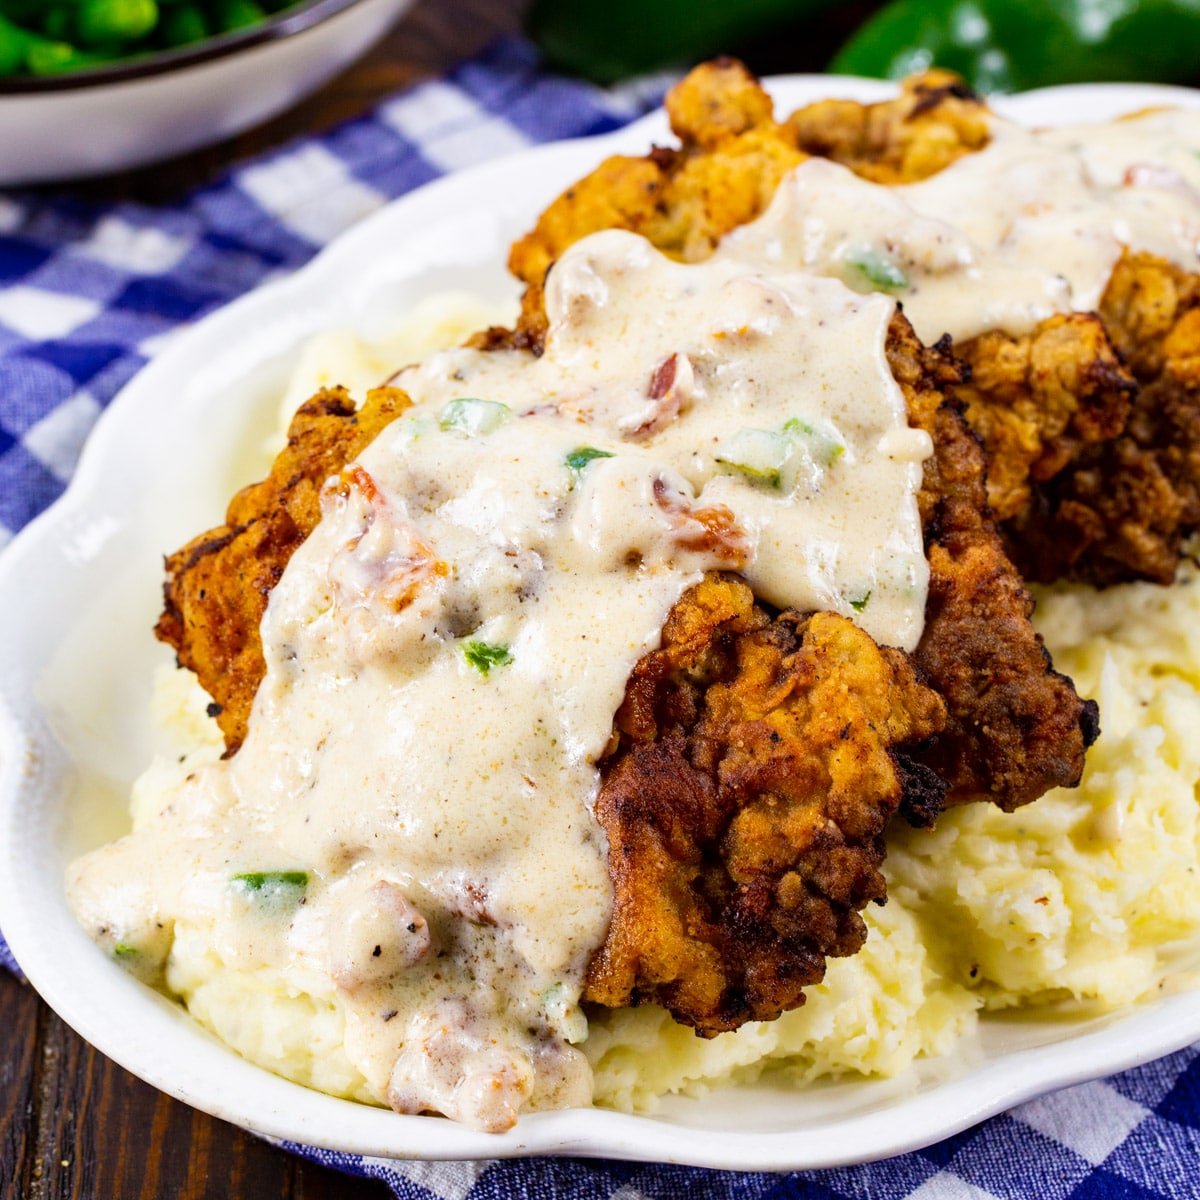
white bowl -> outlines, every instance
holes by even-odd
[[[1119,1070],[1200,1040],[1200,992],[1177,992],[1103,1019],[1067,1021],[1048,1014],[985,1020],[979,1041],[899,1082],[855,1081],[791,1090],[768,1086],[719,1090],[701,1099],[672,1098],[654,1118],[578,1109],[531,1115],[504,1135],[484,1135],[443,1120],[394,1114],[307,1091],[244,1061],[201,1029],[182,1009],[137,983],[90,942],[68,911],[61,881],[73,855],[123,831],[127,790],[155,748],[147,710],[153,666],[171,658],[149,635],[160,599],[161,553],[219,520],[228,496],[247,470],[242,453],[270,428],[291,357],[304,338],[325,327],[384,327],[429,292],[464,286],[497,301],[516,292],[502,268],[508,241],[526,228],[552,195],[612,152],[639,153],[668,133],[658,114],[608,137],[537,148],[436,182],[387,207],[343,236],[303,271],[248,295],[179,337],[129,385],[103,416],[66,495],[16,539],[0,558],[0,924],[33,984],[70,1025],[120,1064],[179,1099],[267,1136],[375,1156],[428,1159],[560,1153],[677,1162],[736,1169],[800,1169],[864,1161],[928,1144],[1039,1093]],[[1029,123],[1098,119],[1158,102],[1200,107],[1200,94],[1180,89],[1104,86],[1052,89],[1007,100],[999,108]],[[890,92],[888,85],[843,79],[793,77],[768,83],[786,109],[832,93],[872,100]]]
[[[413,0],[310,0],[251,29],[207,40],[197,45],[99,69],[53,77],[0,79],[0,185],[26,184],[109,173],[161,160],[232,136],[271,117],[318,88],[371,47],[410,6]]]

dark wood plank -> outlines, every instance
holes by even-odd
[[[299,1160],[229,1125],[177,1103],[133,1077],[87,1045],[42,1005],[30,988],[0,974],[0,1026],[5,1034],[0,1050],[0,1196],[34,1200],[260,1200],[347,1200],[351,1197],[385,1200],[388,1190]]]
[[[25,1184],[22,1174],[30,1160],[31,1137],[39,1063],[38,1044],[39,1001],[31,989],[0,972],[0,1028],[3,1032],[3,1040],[0,1044],[0,1197],[18,1196]]]

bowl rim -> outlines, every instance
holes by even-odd
[[[125,60],[109,65],[52,76],[25,76],[0,79],[0,98],[8,96],[34,96],[128,83],[226,58],[243,50],[279,41],[300,34],[353,7],[362,0],[301,0],[292,7],[270,15],[263,21],[244,29],[215,35],[188,46],[154,52],[142,57]]]

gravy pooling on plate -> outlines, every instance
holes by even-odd
[[[576,1047],[587,1031],[577,1004],[587,963],[606,935],[611,903],[604,838],[590,810],[615,713],[635,662],[657,644],[667,612],[707,570],[737,569],[769,603],[844,613],[882,643],[912,649],[921,634],[928,572],[916,499],[930,438],[907,426],[904,400],[883,356],[893,299],[855,293],[838,281],[767,266],[737,248],[701,265],[672,264],[636,235],[599,233],[568,252],[550,277],[551,332],[544,354],[454,350],[397,377],[415,404],[324,490],[322,522],[294,555],[272,595],[262,629],[267,667],[244,744],[233,758],[196,769],[140,831],[86,857],[70,871],[74,909],[98,940],[151,981],[160,978],[174,919],[209,920],[223,957],[239,967],[289,962],[331,979],[345,1002],[348,1054],[373,1088],[402,1112],[436,1111],[493,1131],[510,1126],[521,1109],[589,1103],[591,1070]]]

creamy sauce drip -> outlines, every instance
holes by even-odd
[[[777,271],[728,253],[691,267],[670,262],[634,235],[609,231],[575,246],[552,272],[547,299],[551,325],[545,353],[446,351],[397,378],[416,404],[325,489],[322,522],[296,553],[272,595],[262,630],[267,669],[244,744],[234,758],[195,769],[134,834],[75,863],[69,880],[74,908],[98,939],[152,979],[161,969],[175,920],[211,923],[214,948],[230,966],[285,965],[336,988],[347,1015],[347,1051],[374,1091],[402,1111],[435,1110],[490,1130],[508,1127],[521,1109],[588,1103],[588,1064],[574,1046],[587,1032],[577,1005],[587,963],[605,936],[611,905],[604,837],[592,814],[602,757],[631,667],[657,643],[669,608],[709,569],[739,569],[771,603],[842,611],[883,642],[912,648],[922,629],[927,573],[915,497],[929,438],[907,427],[904,403],[883,351],[893,300],[853,293],[837,280]],[[254,873],[305,872],[303,886]]]
[[[1200,270],[1200,111],[1162,110],[1103,125],[1030,130],[994,118],[990,145],[919,183],[896,187],[873,185],[827,159],[809,159],[785,178],[764,218],[726,238],[726,245],[758,259],[838,275],[865,291],[877,286],[898,296],[919,335],[929,343],[948,333],[960,340],[993,328],[1019,334],[1056,312],[1094,310],[1124,246],[1157,254],[1189,270]]]

